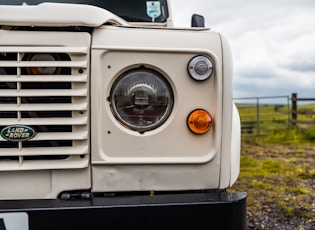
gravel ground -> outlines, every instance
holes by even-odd
[[[315,219],[306,220],[300,217],[295,216],[291,217],[288,217],[282,214],[280,210],[270,210],[269,206],[267,210],[263,210],[260,217],[256,217],[249,211],[247,214],[247,230],[301,230],[315,230]]]
[[[250,183],[253,179],[257,180],[262,180],[267,183],[273,184],[276,188],[283,181],[281,175],[276,175],[276,177],[260,178],[242,178],[241,175],[235,186],[237,191],[246,191],[248,194],[248,201],[251,199],[247,207],[247,230],[306,230],[315,230],[315,181],[314,174],[305,178],[298,176],[292,181],[286,181],[288,187],[276,194],[274,190],[263,189],[252,187]],[[263,146],[258,146],[242,143],[242,155],[246,157],[251,157],[257,159],[275,159],[298,166],[301,168],[310,170],[315,169],[315,147],[311,146],[289,146],[285,145]],[[280,200],[292,205],[292,213],[288,215],[279,205],[278,200]],[[287,188],[301,188],[311,192],[307,193],[307,195],[296,194],[288,192]],[[308,205],[308,209],[304,208],[306,203]],[[292,197],[296,201],[292,202]],[[305,217],[306,213],[310,217]]]

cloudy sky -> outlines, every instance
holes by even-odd
[[[315,97],[315,0],[171,0],[173,11],[174,22],[176,26],[182,26],[186,27],[190,26],[191,14],[196,13],[203,15],[206,19],[206,26],[223,34],[229,42],[232,49],[234,62],[234,97],[282,96],[288,96],[295,91],[299,97]]]

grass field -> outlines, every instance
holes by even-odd
[[[315,229],[315,124],[313,125],[299,125],[295,126],[287,125],[280,129],[275,129],[273,125],[270,125],[268,134],[257,136],[242,136],[241,161],[241,169],[239,178],[235,185],[229,190],[234,191],[246,191],[248,194],[248,221],[249,229]],[[266,106],[260,107],[260,111],[266,113],[275,113],[274,106]],[[299,109],[310,110],[315,111],[315,104],[300,106]],[[308,116],[299,114],[299,119],[311,120],[315,120],[315,115]],[[248,114],[255,111],[252,107],[240,111],[242,120],[242,113]],[[277,112],[281,118],[282,106]]]

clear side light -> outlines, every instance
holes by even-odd
[[[156,128],[163,124],[170,114],[173,106],[174,100],[171,87],[165,78],[160,74],[158,72],[147,69],[136,69],[127,72],[120,76],[114,84],[112,88],[110,97],[111,109],[115,118],[127,128],[140,132],[148,131]]]
[[[190,76],[195,80],[199,81],[203,81],[209,78],[211,75],[213,71],[213,65],[211,59],[205,56],[198,55],[200,56],[196,56],[192,59],[190,61],[188,65],[188,71]]]

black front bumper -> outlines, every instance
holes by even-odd
[[[222,192],[220,193],[205,193],[177,194],[146,196],[106,197],[98,197],[88,200],[40,200],[0,201],[0,213],[27,213],[30,230],[68,229],[151,229],[206,229],[239,230],[246,229],[246,193],[230,193]]]

